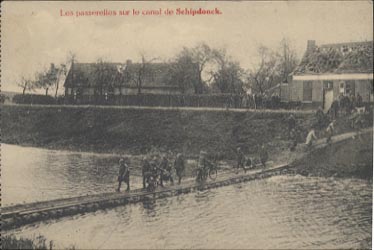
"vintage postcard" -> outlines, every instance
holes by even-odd
[[[1,249],[372,249],[373,157],[373,1],[47,1],[4,1],[1,6]]]

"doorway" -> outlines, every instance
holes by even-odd
[[[324,81],[323,84],[323,109],[325,113],[329,110],[334,99],[333,90],[333,82],[331,81]]]
[[[331,89],[326,89],[324,92],[324,112],[326,113],[330,108],[333,101],[333,90]]]

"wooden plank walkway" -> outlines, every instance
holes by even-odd
[[[292,162],[270,166],[265,169],[258,167],[247,171],[246,173],[242,170],[238,173],[234,170],[220,170],[216,180],[208,180],[203,183],[197,183],[193,177],[182,181],[181,185],[170,185],[163,188],[159,187],[154,192],[150,192],[140,189],[136,189],[129,192],[124,192],[118,193],[114,192],[67,198],[9,206],[1,208],[2,229],[5,230],[36,222],[83,213],[134,203],[155,199],[169,197],[192,192],[198,190],[205,190],[263,178],[288,173],[294,173],[295,170],[292,164],[295,160],[300,159],[311,151],[307,151],[303,153],[297,153],[298,157],[293,158]],[[332,138],[332,144],[344,142],[356,135],[355,131],[343,134],[337,135]],[[315,143],[313,151],[328,146],[325,142],[325,139],[320,139]],[[366,134],[373,131],[373,128],[368,128],[361,131],[361,134]]]
[[[164,198],[192,192],[198,190],[203,190],[225,186],[247,181],[264,178],[285,173],[291,168],[286,164],[282,164],[264,169],[260,168],[249,170],[245,174],[242,169],[237,173],[233,170],[219,171],[216,180],[208,180],[203,183],[198,183],[192,178],[184,180],[180,185],[176,184],[158,188],[153,192],[149,192],[142,189],[138,189],[127,192],[116,193],[116,192],[98,194],[39,202],[23,204],[6,207],[2,207],[1,215],[2,219],[2,229],[9,229],[36,222],[65,216],[69,216],[85,212],[90,212],[102,209],[114,207],[127,204],[140,202],[152,199]]]

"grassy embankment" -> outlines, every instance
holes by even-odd
[[[238,113],[226,111],[209,111],[143,110],[97,108],[43,107],[3,106],[2,111],[2,140],[6,143],[57,149],[100,152],[142,154],[154,148],[160,149],[162,151],[171,150],[175,152],[183,152],[187,155],[194,156],[198,154],[200,150],[205,150],[223,159],[233,159],[235,155],[235,149],[241,145],[246,153],[255,154],[262,143],[267,143],[270,151],[274,153],[287,147],[287,124],[285,120],[290,114],[271,112],[264,113],[256,112]],[[306,126],[311,115],[302,113],[295,115],[302,127]]]
[[[197,156],[200,150],[205,150],[219,159],[229,161],[235,159],[235,151],[238,146],[242,147],[247,155],[257,157],[258,148],[266,143],[271,161],[282,162],[289,157],[287,131],[287,119],[290,112],[254,112],[206,111],[129,109],[90,107],[43,107],[21,106],[2,106],[2,141],[11,144],[78,151],[101,152],[120,154],[143,154],[155,149],[162,151],[184,152],[189,158]],[[300,164],[299,172],[309,172],[313,174],[324,174],[329,175],[339,172],[346,172],[343,175],[368,173],[367,170],[356,170],[357,166],[367,168],[368,163],[372,168],[372,160],[367,160],[372,153],[368,148],[372,143],[372,136],[368,141],[362,140],[349,142],[349,147],[334,146],[321,152],[310,156],[309,162],[321,168],[311,167],[307,164]],[[297,122],[303,132],[300,138],[300,142],[304,142],[305,136],[313,121],[313,113],[297,112],[296,116]],[[346,119],[338,119],[337,124],[337,132],[341,133],[350,130],[350,122]],[[348,161],[345,156],[353,157],[355,161]],[[340,165],[349,166],[345,171]],[[360,157],[364,152],[366,157]]]

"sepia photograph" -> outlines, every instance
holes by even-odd
[[[373,117],[374,107],[373,74],[373,2],[365,0],[347,1],[300,1],[2,1],[1,6],[1,96],[1,154],[1,249],[326,249],[372,249],[373,181]]]

